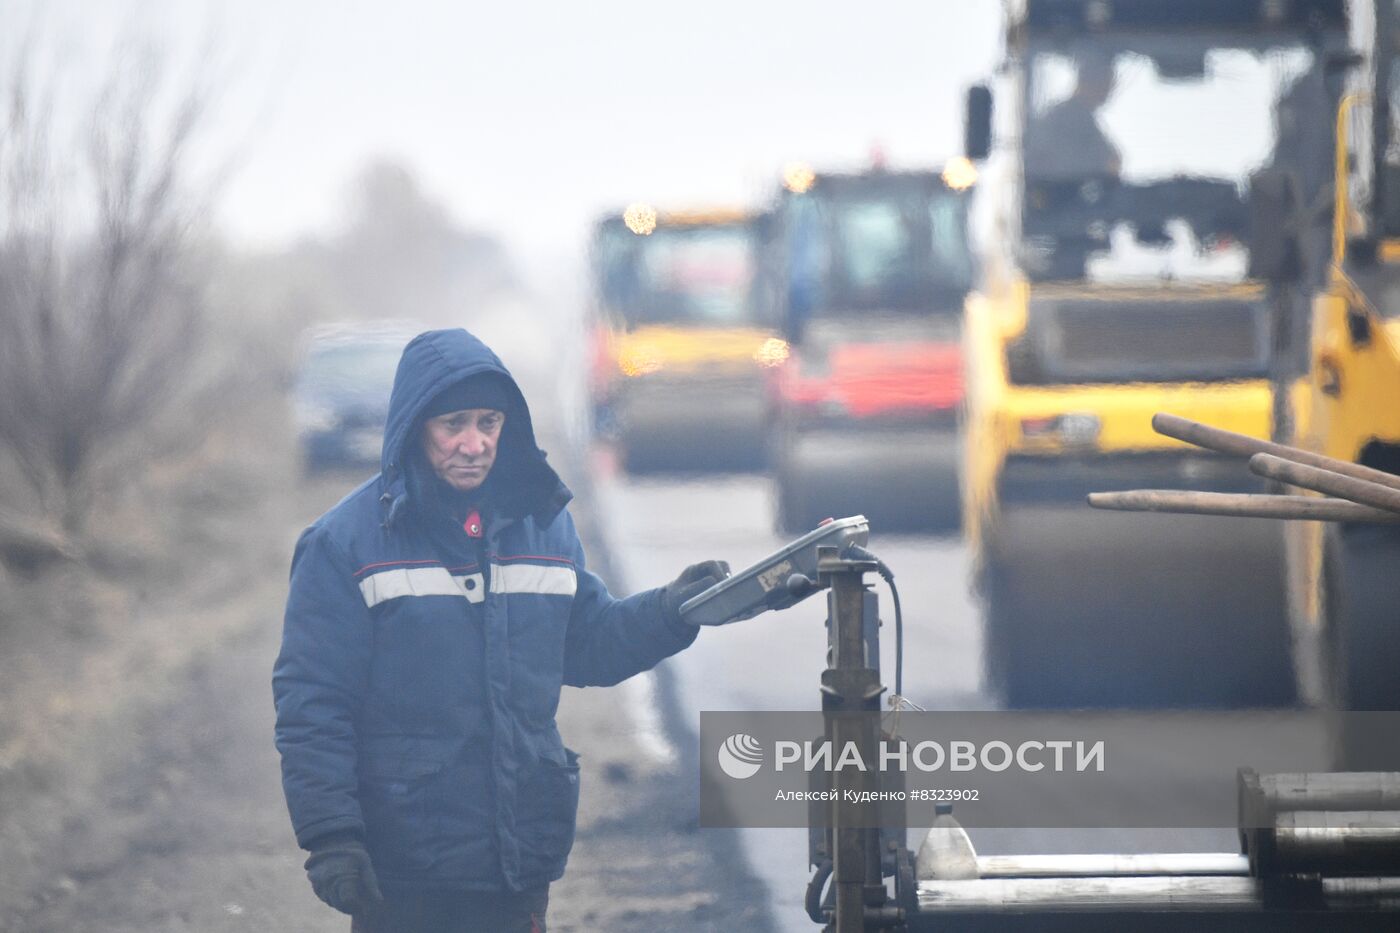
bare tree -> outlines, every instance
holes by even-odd
[[[176,89],[161,54],[129,49],[114,59],[101,85],[73,101],[55,73],[46,80],[28,53],[0,81],[0,321],[0,454],[8,481],[0,489],[0,550],[51,545],[56,553],[80,537],[97,493],[160,443],[158,427],[174,408],[194,407],[212,387],[200,364],[206,331],[208,271],[201,236],[213,195],[211,178],[202,176],[194,148],[209,118],[209,84],[200,81]],[[201,430],[196,414],[183,419],[186,434]]]
[[[468,323],[477,304],[519,286],[504,247],[491,235],[464,225],[423,186],[413,169],[395,161],[379,160],[367,164],[350,183],[347,198],[351,208],[344,229],[332,237],[305,243],[298,259],[321,277],[316,289],[337,316],[355,319],[410,318],[430,323]]]

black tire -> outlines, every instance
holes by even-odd
[[[620,465],[631,475],[663,473],[697,474],[704,473],[752,472],[763,469],[766,462],[764,446],[760,444],[727,444],[727,438],[718,438],[713,445],[700,445],[690,438],[656,436],[623,430],[617,444]]]
[[[1124,537],[1111,539],[1072,509],[1022,513],[1017,526],[1000,529],[1008,549],[992,550],[978,581],[984,616],[984,664],[989,686],[1008,708],[1225,708],[1290,706],[1297,702],[1290,633],[1283,601],[1281,539],[1259,538],[1265,526],[1244,526],[1242,538],[1232,538],[1229,526],[1189,516],[1152,516],[1140,524],[1118,526]],[[1233,558],[1232,573],[1221,573],[1220,561]]]
[[[1339,714],[1333,721],[1334,766],[1347,770],[1400,770],[1400,739],[1380,717],[1348,714],[1353,711],[1400,711],[1400,528],[1358,525],[1330,528],[1325,540],[1323,593],[1324,633],[1329,706]]]
[[[624,471],[630,475],[643,475],[665,470],[668,466],[665,456],[659,455],[654,448],[634,437],[630,438],[624,435],[618,443],[619,461]]]
[[[820,520],[861,514],[870,520],[872,528],[882,533],[949,535],[961,529],[961,495],[957,471],[917,471],[898,465],[881,464],[877,458],[868,469],[837,467],[828,462],[813,462],[798,442],[800,437],[779,437],[772,452],[776,528],[782,533],[801,533],[812,529]],[[858,436],[843,441],[854,445],[862,442]]]
[[[920,529],[939,535],[953,535],[961,532],[962,504],[960,478],[956,470],[943,475],[934,477],[931,483],[928,508],[926,514],[922,518]]]
[[[637,476],[665,473],[687,473],[696,471],[704,463],[697,463],[696,451],[676,442],[672,439],[649,432],[624,428],[620,432],[617,447],[620,464],[627,474]]]
[[[1045,705],[1049,697],[1044,685],[1036,682],[1036,666],[1027,655],[1026,647],[1034,641],[1025,626],[1026,615],[1017,605],[1004,569],[993,562],[981,568],[977,586],[983,610],[983,671],[987,690],[998,699],[1003,707],[1012,709]]]
[[[991,562],[982,572],[979,585],[984,621],[983,667],[987,688],[1004,709],[1046,709],[1134,707],[1147,705],[1131,681],[1125,683],[1118,671],[1122,664],[1113,664],[1091,643],[1103,642],[1084,630],[1075,631],[1083,620],[1028,599],[1010,567]]]

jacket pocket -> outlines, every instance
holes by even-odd
[[[516,832],[519,846],[522,882],[530,884],[553,881],[561,876],[575,837],[579,792],[579,770],[577,754],[566,748],[566,761],[563,765],[547,761],[540,762],[521,785],[517,800]]]
[[[445,767],[445,761],[405,755],[366,755],[361,758],[359,771],[360,801],[366,827],[367,843],[377,871],[387,876],[415,875],[426,871],[432,866],[435,832],[434,828],[439,818],[430,805],[432,784]]]

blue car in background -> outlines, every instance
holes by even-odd
[[[323,326],[307,332],[293,390],[294,417],[306,472],[339,467],[378,466],[392,383],[401,351],[411,338],[427,328],[409,322],[394,321]]]

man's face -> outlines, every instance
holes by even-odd
[[[479,487],[486,479],[494,463],[505,418],[504,413],[491,409],[466,409],[447,413],[425,420],[423,434],[423,447],[430,465],[439,478],[457,491],[468,491]]]

